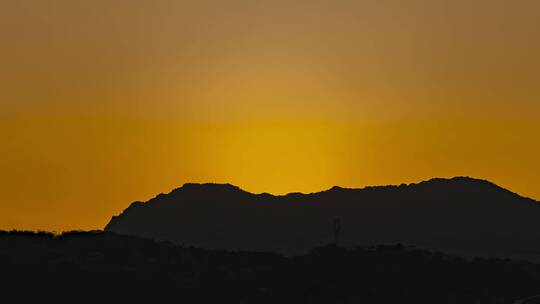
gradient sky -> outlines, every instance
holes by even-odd
[[[182,1],[102,0],[0,0],[0,229],[29,229],[60,230],[102,228],[113,214],[118,214],[134,200],[145,200],[188,182],[230,182],[252,192],[284,193],[293,191],[312,192],[338,185],[349,187],[416,182],[433,177],[467,175],[490,180],[521,194],[540,200],[540,2],[535,0],[429,0],[235,1],[213,0]]]

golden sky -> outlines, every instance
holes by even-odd
[[[193,1],[93,0],[0,0],[0,229],[33,229],[56,230],[103,228],[113,214],[117,214],[135,200],[145,200],[188,182],[230,182],[252,192],[286,193],[318,191],[336,185],[350,187],[420,181],[428,178],[465,175],[488,179],[521,194],[540,200],[540,2],[535,0],[413,0],[251,1],[199,0]]]

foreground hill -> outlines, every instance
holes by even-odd
[[[365,248],[342,248],[334,246],[320,247],[303,256],[285,257],[276,254],[220,251],[185,247],[133,237],[100,232],[74,232],[56,236],[46,233],[12,232],[0,232],[0,298],[6,303],[256,303],[359,303],[386,304],[395,303],[510,304],[518,299],[540,294],[540,266],[535,264],[491,259],[479,259],[469,260],[405,247],[400,245]]]
[[[434,179],[417,184],[394,186],[370,187],[362,189],[348,189],[336,187],[326,191],[310,194],[294,193],[282,196],[248,193],[233,185],[209,184],[186,184],[168,194],[161,194],[146,203],[135,202],[120,215],[113,217],[104,230],[124,234],[141,236],[190,245],[219,249],[265,251],[273,251],[283,253],[302,253],[311,248],[334,241],[333,223],[338,218],[342,227],[339,233],[340,243],[344,245],[368,245],[386,243],[404,243],[458,254],[506,257],[535,260],[540,260],[540,205],[535,201],[520,196],[487,181],[463,177],[449,179]]]

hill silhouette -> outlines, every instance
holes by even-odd
[[[444,251],[452,254],[518,258],[539,261],[540,257],[540,205],[534,200],[522,197],[487,181],[466,177],[458,177],[450,179],[434,179],[416,184],[393,186],[368,187],[361,189],[351,189],[334,187],[326,191],[311,194],[293,193],[281,196],[266,194],[252,194],[230,184],[186,184],[168,194],[161,194],[147,202],[134,202],[121,214],[112,218],[104,230],[123,234],[141,236],[161,240],[167,240],[180,244],[218,249],[277,252],[287,254],[305,253],[312,248],[334,242],[338,232],[340,244],[348,246],[404,243],[424,248]],[[339,231],[333,231],[336,222],[342,227]]]
[[[290,257],[267,253],[231,252],[187,247],[135,237],[103,232],[71,232],[60,235],[26,232],[0,232],[0,298],[6,303],[271,303],[311,304],[322,303],[361,303],[388,304],[393,303],[490,304],[512,304],[516,300],[539,294],[540,265],[507,260],[478,258],[470,260],[398,245],[363,248],[343,248],[332,245],[316,248],[305,255]]]

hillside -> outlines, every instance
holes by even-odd
[[[540,249],[540,205],[535,201],[520,196],[487,181],[464,177],[451,179],[434,179],[416,184],[349,189],[337,187],[321,192],[309,194],[293,193],[282,196],[249,193],[229,184],[186,184],[168,194],[161,194],[147,202],[135,202],[121,214],[113,218],[104,230],[124,234],[141,236],[183,244],[219,249],[262,251],[271,251],[288,254],[304,253],[314,247],[334,242],[335,237],[333,227],[335,221],[340,221],[339,242],[347,246],[404,243],[426,248],[464,255],[479,255],[537,260]]]
[[[2,298],[11,303],[49,302],[56,303],[297,303],[393,303],[512,304],[514,300],[538,294],[540,279],[540,266],[535,264],[491,259],[464,259],[398,245],[387,246],[344,248],[331,245],[317,248],[302,256],[288,257],[268,253],[232,252],[177,246],[172,244],[102,232],[73,232],[55,236],[47,233],[15,232],[0,232],[0,287]]]

